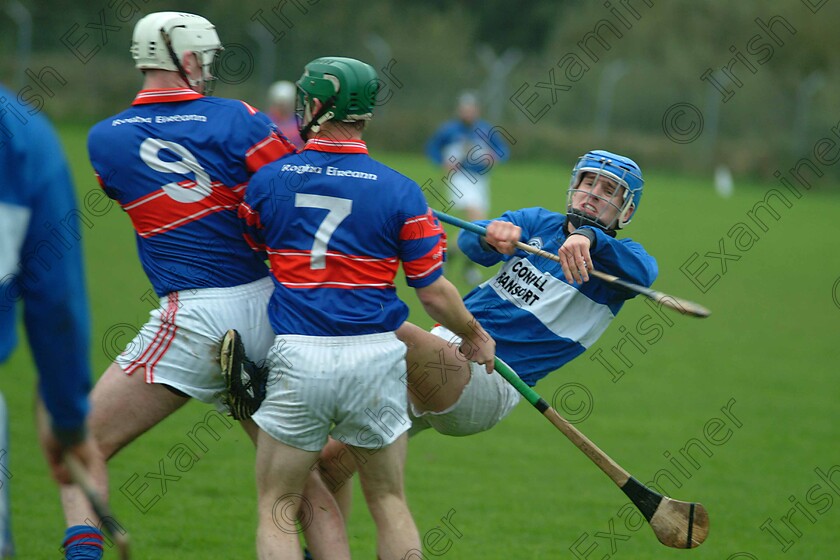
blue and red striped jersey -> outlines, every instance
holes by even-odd
[[[267,116],[242,101],[204,96],[190,89],[145,89],[136,96],[131,108],[94,126],[87,139],[90,159],[102,187],[128,214],[134,226],[141,263],[156,293],[161,296],[177,290],[235,286],[265,277],[268,273],[264,262],[250,250],[242,235],[237,210],[251,175],[266,164],[295,151]]]
[[[370,157],[363,141],[336,141],[315,139],[309,141],[300,153],[268,165],[254,175],[240,210],[248,231],[246,236],[254,249],[268,252],[275,288],[269,308],[269,317],[276,334],[298,334],[314,336],[340,336],[369,334],[396,330],[408,316],[408,308],[397,296],[394,281],[401,261],[409,287],[428,286],[441,275],[445,251],[445,238],[439,222],[433,217],[420,188],[415,182]]]

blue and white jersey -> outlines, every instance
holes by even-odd
[[[90,324],[83,270],[80,215],[68,166],[59,140],[47,120],[35,109],[17,102],[15,94],[0,86],[0,240],[0,362],[5,362],[17,344],[16,323],[21,301],[26,333],[38,371],[38,390],[52,419],[54,430],[60,440],[78,435],[83,426],[88,407],[87,394],[90,388],[89,334]]]
[[[470,292],[464,299],[467,307],[496,341],[497,355],[512,367],[529,386],[582,353],[600,337],[627,299],[633,298],[635,294],[614,288],[594,277],[584,284],[568,284],[558,262],[521,251],[509,256],[482,247],[478,235],[464,231],[459,236],[459,248],[474,261],[485,266],[505,262],[497,274]],[[595,250],[590,251],[594,268],[640,285],[651,286],[658,273],[656,261],[641,245],[629,239],[614,239],[599,229],[583,226],[596,232]],[[523,241],[555,255],[566,239],[564,231],[566,216],[537,207],[504,213],[500,219],[514,223],[522,228]],[[485,226],[489,221],[475,222]]]
[[[510,148],[500,132],[496,130],[487,122],[479,119],[470,125],[458,119],[445,122],[426,143],[426,155],[435,163],[439,165],[459,163],[466,172],[481,175],[489,172],[496,161],[506,161],[510,154]]]
[[[276,334],[297,334],[313,336],[349,336],[395,331],[408,317],[408,308],[397,296],[394,281],[401,261],[409,287],[428,286],[441,275],[444,256],[444,235],[439,222],[433,217],[420,188],[415,182],[371,158],[363,141],[332,141],[317,138],[309,141],[300,153],[266,166],[254,175],[239,212],[248,230],[247,237],[256,251],[267,251],[276,288],[269,306],[269,318]]]
[[[161,297],[173,291],[242,285],[265,277],[268,273],[265,265],[249,248],[243,238],[237,211],[251,175],[264,165],[296,150],[280,135],[268,117],[242,101],[205,96],[186,88],[142,90],[130,108],[94,126],[89,134],[88,145],[91,162],[107,195],[118,201],[134,225],[141,263],[156,293]]]

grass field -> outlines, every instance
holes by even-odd
[[[653,309],[640,299],[630,301],[601,340],[582,357],[540,383],[537,390],[618,462],[643,482],[654,481],[673,498],[703,502],[711,516],[711,530],[707,542],[694,551],[675,551],[661,546],[621,492],[554,428],[525,403],[493,431],[460,440],[426,432],[411,442],[406,477],[410,503],[427,548],[427,558],[470,559],[621,558],[631,560],[689,557],[699,560],[836,559],[840,536],[840,457],[838,417],[837,336],[840,319],[840,236],[836,235],[840,200],[826,183],[796,199],[787,192],[790,208],[774,199],[778,220],[762,210],[754,221],[747,215],[774,185],[738,183],[731,199],[718,198],[709,182],[647,171],[645,195],[637,217],[627,232],[659,259],[660,275],[654,288],[704,303],[714,314],[700,321]],[[111,464],[112,506],[133,537],[135,559],[253,558],[256,519],[252,446],[238,426],[217,426],[218,440],[204,436],[200,447],[188,436],[210,409],[193,402],[119,454]],[[130,223],[117,206],[86,208],[92,226],[84,232],[93,321],[93,362],[98,376],[151,311],[150,287],[138,263]],[[0,384],[11,411],[11,463],[14,527],[20,559],[58,558],[63,525],[56,486],[50,482],[35,439],[32,417],[33,367],[24,345],[3,368]],[[493,211],[538,205],[562,209],[571,161],[553,165],[512,162],[499,168],[493,178]],[[68,128],[62,131],[83,208],[86,194],[97,188],[85,156],[85,131]],[[356,505],[348,527],[355,557],[374,558],[374,530],[356,485]],[[418,157],[373,153],[418,181],[441,185],[440,172]],[[428,325],[412,294],[403,292],[418,323]],[[157,477],[162,464],[169,479],[164,492]],[[680,267],[696,274],[694,282]],[[727,259],[714,258],[724,248]]]

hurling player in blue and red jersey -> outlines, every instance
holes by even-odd
[[[229,327],[237,329],[249,354],[265,355],[274,340],[266,310],[273,286],[264,261],[251,250],[243,238],[237,210],[252,174],[268,163],[295,151],[266,116],[242,101],[207,96],[212,82],[210,67],[221,45],[213,24],[199,15],[161,11],[143,17],[135,26],[131,48],[136,67],[144,73],[144,84],[130,108],[93,126],[87,143],[91,162],[104,191],[121,205],[133,224],[141,263],[161,303],[125,350],[103,374],[92,392],[91,430],[105,460],[192,399],[220,405],[226,389],[219,365],[220,341]],[[67,558],[97,558],[103,541],[89,543],[92,531],[82,523],[94,515],[69,491],[64,494],[67,516],[71,524],[66,541]],[[160,498],[155,489],[140,483],[121,490],[140,509]],[[108,489],[104,470],[93,473],[102,492]],[[258,429],[249,419],[242,423],[255,442]],[[328,510],[315,508],[319,516]],[[217,421],[228,423],[220,414]]]
[[[302,120],[302,136],[308,140],[302,152],[264,167],[253,177],[240,210],[254,248],[268,254],[275,286],[268,313],[276,338],[268,359],[272,371],[265,400],[252,418],[262,428],[257,447],[257,477],[259,510],[258,549],[262,557],[301,558],[297,535],[291,527],[279,527],[273,514],[280,496],[284,511],[297,511],[303,486],[329,436],[347,444],[359,458],[361,484],[378,532],[377,555],[383,560],[409,559],[422,550],[419,535],[405,500],[402,477],[409,424],[407,412],[405,346],[394,333],[408,316],[408,307],[399,299],[393,282],[401,262],[408,285],[414,288],[428,313],[471,343],[470,357],[491,370],[495,344],[465,308],[456,289],[442,275],[444,233],[415,182],[371,158],[361,134],[372,115],[379,82],[373,67],[352,58],[328,57],[310,61],[298,83]]]

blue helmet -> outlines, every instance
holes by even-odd
[[[580,157],[572,172],[570,185],[567,195],[567,214],[570,221],[576,227],[583,225],[592,225],[607,230],[614,230],[621,229],[629,223],[639,206],[644,184],[640,168],[633,160],[617,154],[602,150],[593,150]],[[617,194],[607,201],[618,210],[615,220],[610,223],[605,223],[596,217],[591,217],[572,208],[572,195],[580,184],[585,172],[597,176],[603,176],[615,182],[622,188],[622,192]]]

